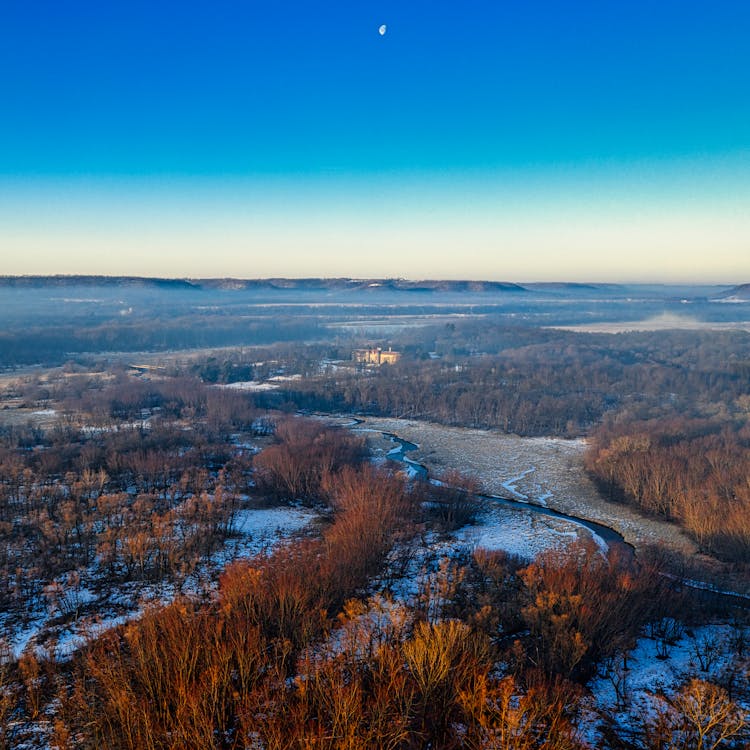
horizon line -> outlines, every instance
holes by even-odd
[[[267,282],[282,281],[340,281],[363,282],[454,283],[473,283],[506,284],[510,286],[536,285],[597,286],[616,286],[620,285],[637,286],[699,286],[703,287],[742,286],[750,282],[735,281],[719,282],[643,280],[638,281],[620,280],[622,281],[568,280],[518,280],[487,278],[430,277],[386,276],[334,276],[286,275],[253,277],[237,276],[166,276],[131,274],[75,273],[52,273],[46,274],[33,273],[29,274],[0,274],[0,280],[19,279],[58,279],[62,280],[77,279],[87,279],[161,281],[203,282],[210,281]]]

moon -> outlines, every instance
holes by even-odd
[[[386,24],[383,24],[379,27],[378,31],[381,36],[384,36],[387,30],[387,28]]]

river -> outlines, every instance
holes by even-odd
[[[477,497],[523,512],[532,513],[563,520],[588,530],[609,548],[616,547],[625,552],[628,559],[632,559],[637,555],[634,546],[628,543],[619,532],[609,526],[578,516],[561,512],[549,507],[532,502],[501,495],[480,493]],[[388,452],[387,458],[402,463],[409,469],[409,473],[415,478],[422,481],[437,481],[430,478],[428,467],[410,458],[407,454],[419,450],[420,446],[401,437],[395,433],[374,428],[360,427],[366,421],[360,418],[352,417],[352,422],[346,426],[356,431],[377,433],[396,444],[396,448]],[[731,591],[720,590],[708,583],[664,573],[665,576],[679,585],[701,592],[706,599],[716,601],[745,609],[750,609],[750,596]]]

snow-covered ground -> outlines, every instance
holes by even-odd
[[[277,390],[280,386],[276,383],[265,382],[257,381],[240,381],[232,383],[215,385],[214,387],[234,390],[238,390],[256,392],[272,390]]]
[[[592,536],[588,530],[574,524],[526,511],[499,507],[488,509],[482,516],[479,524],[464,527],[455,532],[456,541],[474,548],[480,547],[490,550],[503,550],[509,554],[531,560],[540,553],[552,549],[561,549],[582,538]]]
[[[511,478],[502,483],[502,487],[510,493],[520,499],[524,500],[528,500],[529,496],[523,493],[518,490],[517,483],[526,478],[531,473],[535,472],[535,467],[532,467],[523,471],[517,476]],[[552,492],[546,492],[545,495],[549,497],[552,496]]]
[[[235,512],[233,528],[237,537],[227,541],[223,548],[213,556],[211,561],[213,566],[220,566],[240,557],[248,557],[270,548],[282,541],[304,531],[320,518],[319,514],[307,508],[289,507],[281,507],[244,509]]]
[[[660,646],[658,639],[642,636],[627,657],[627,670],[623,671],[621,658],[611,665],[609,670],[603,665],[598,676],[588,685],[591,691],[591,708],[594,714],[602,711],[614,716],[616,723],[627,731],[637,726],[640,717],[649,714],[653,706],[653,696],[660,695],[671,696],[690,679],[695,678],[721,684],[729,677],[732,669],[745,676],[735,680],[735,690],[732,698],[746,711],[750,711],[750,697],[747,693],[747,671],[750,666],[750,655],[745,647],[745,657],[739,657],[737,651],[737,638],[749,639],[750,633],[728,624],[713,624],[685,631],[672,645]],[[598,732],[591,726],[589,740],[597,747]],[[620,700],[615,686],[619,684]]]
[[[564,549],[577,540],[591,539],[593,535],[584,527],[562,520],[488,502],[480,514],[475,524],[466,525],[451,533],[445,534],[430,531],[414,542],[407,552],[403,547],[396,547],[391,554],[392,561],[381,579],[373,581],[371,592],[376,595],[385,591],[398,602],[412,605],[418,596],[426,578],[437,571],[442,561],[458,558],[479,548],[495,551],[504,551],[510,555],[530,561],[543,551]],[[403,558],[408,558],[406,565],[400,570]]]
[[[270,377],[265,381],[241,381],[225,384],[218,384],[213,387],[254,392],[268,391],[278,389],[282,383],[295,381],[301,379],[301,375],[297,374],[291,375],[275,375]]]
[[[81,576],[82,585],[73,590],[63,587],[60,594],[66,598],[68,610],[81,609],[80,616],[69,618],[61,617],[61,609],[50,597],[35,604],[22,623],[11,622],[0,613],[0,633],[9,644],[12,655],[17,658],[26,650],[52,648],[59,659],[68,656],[91,636],[138,616],[148,602],[169,601],[181,592],[201,593],[211,589],[219,572],[232,560],[252,556],[310,528],[321,517],[310,509],[294,507],[272,507],[268,508],[247,508],[236,511],[233,525],[234,535],[180,585],[173,582],[150,583],[130,582],[108,585],[101,582],[101,572],[95,564]]]

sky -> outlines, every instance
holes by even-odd
[[[0,6],[0,274],[94,273],[186,277],[326,276],[606,281],[747,282],[750,276],[750,5],[745,1],[461,1],[386,0],[154,2],[5,0]]]

